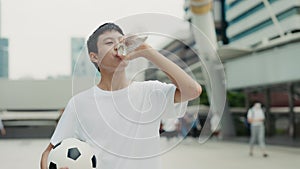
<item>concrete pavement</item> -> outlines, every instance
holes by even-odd
[[[227,169],[280,169],[284,168],[287,169],[298,169],[300,166],[300,148],[276,146],[266,146],[270,157],[266,158],[262,157],[261,153],[257,148],[252,158],[248,154],[248,144],[244,143],[217,141],[209,141],[204,144],[200,144],[195,140],[191,138],[188,138],[170,151],[162,155],[164,169],[218,169],[222,168]],[[49,142],[49,139],[0,139],[0,169],[38,169],[40,157],[42,152]],[[165,144],[169,144],[166,141]]]

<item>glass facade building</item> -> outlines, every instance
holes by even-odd
[[[226,32],[229,39],[230,44],[235,46],[244,47],[255,47],[260,45],[268,41],[284,36],[288,34],[292,34],[300,30],[300,0],[268,0],[264,1],[260,0],[226,0],[226,18],[228,25]]]
[[[8,51],[8,39],[4,38],[0,38],[0,78],[8,78],[9,76],[9,68]]]

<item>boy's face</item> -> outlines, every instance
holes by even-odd
[[[109,71],[124,70],[128,63],[122,60],[118,54],[116,48],[117,44],[124,38],[122,34],[121,34],[117,31],[111,30],[113,31],[107,31],[102,34],[98,37],[97,48],[98,48],[98,52],[99,53],[95,54],[97,58],[97,62],[100,69],[104,69]]]

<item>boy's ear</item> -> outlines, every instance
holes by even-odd
[[[96,53],[92,52],[90,52],[89,55],[91,61],[95,63],[98,63],[98,57]]]

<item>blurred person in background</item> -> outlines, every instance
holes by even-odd
[[[251,124],[250,140],[249,145],[250,143],[250,150],[249,155],[252,156],[253,156],[253,150],[255,142],[257,141],[262,151],[263,155],[263,157],[268,157],[268,154],[266,153],[265,139],[265,129],[264,122],[265,118],[264,111],[263,111],[261,103],[257,102],[254,102],[254,105],[248,110],[247,117],[248,122]]]
[[[214,139],[220,140],[222,139],[221,130],[220,120],[221,120],[220,116],[217,114],[213,114],[210,120],[211,131],[212,133],[211,138]]]
[[[180,120],[180,126],[181,136],[185,138],[188,136],[190,136],[194,138],[199,137],[202,127],[201,123],[200,122],[200,118],[199,113],[195,113],[187,112]]]
[[[6,135],[6,131],[4,126],[2,122],[2,119],[0,117],[0,128],[1,134],[2,136]]]
[[[161,136],[165,136],[167,138],[168,142],[171,138],[178,137],[179,131],[179,120],[175,118],[176,119],[163,119],[162,121],[162,125],[163,133],[161,133]]]

